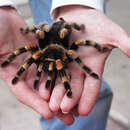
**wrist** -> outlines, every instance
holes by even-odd
[[[86,19],[85,16],[87,17],[89,15],[93,15],[95,11],[99,11],[95,9],[90,7],[79,5],[67,5],[69,6],[64,6],[60,8],[59,7],[59,11],[57,17],[54,19],[57,20],[61,17],[62,17],[66,20],[72,22],[76,22],[76,21],[73,20],[78,20],[77,22],[80,22],[78,21],[84,22],[78,19],[82,18],[80,17],[84,17],[84,19]],[[78,23],[81,24],[83,23]]]
[[[8,15],[6,16],[11,16],[9,15],[15,12],[17,12],[16,9],[11,6],[0,6],[1,15],[3,13]]]
[[[104,11],[106,6],[105,6],[107,2],[107,0],[61,0],[63,1],[59,0],[53,0],[52,3],[51,12],[50,12],[53,18],[55,19],[55,18],[59,12],[59,9],[66,6],[67,7],[71,5],[76,6],[77,5],[81,5],[79,6],[86,7],[84,6],[92,8],[97,10]]]
[[[54,17],[54,19],[58,19],[60,17],[70,15],[73,17],[76,16],[77,18],[77,15],[78,17],[77,12],[79,12],[83,10],[87,11],[90,10],[94,10],[94,8],[86,6],[78,5],[66,5],[68,6],[63,6],[58,8],[57,12],[55,12]],[[82,15],[81,12],[79,16]]]
[[[69,6],[64,6],[60,8],[59,9],[59,14],[62,14],[60,15],[70,12],[77,10],[89,10],[94,8],[86,6],[78,5],[67,5]]]
[[[12,17],[17,14],[18,16],[17,10],[14,8],[10,6],[1,6],[0,8],[0,12],[1,18],[6,19],[8,19],[7,23],[8,22],[10,25],[11,23],[11,21],[16,17]]]

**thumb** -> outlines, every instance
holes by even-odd
[[[113,28],[110,32],[111,36],[112,36],[109,40],[112,46],[116,47],[120,49],[122,51],[129,57],[130,57],[130,38],[127,33],[123,30],[124,29],[119,26],[120,25],[115,24],[111,24],[113,25],[112,28]]]
[[[118,42],[116,42],[116,46],[122,51],[130,58],[130,37],[126,36],[122,36]]]

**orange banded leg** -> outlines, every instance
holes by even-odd
[[[57,76],[57,72],[55,71],[53,71],[53,75],[51,85],[51,94],[54,88]]]
[[[41,76],[43,69],[43,63],[41,63],[38,65],[38,69],[34,83],[34,89],[37,89],[38,87]]]
[[[40,28],[40,29],[45,31],[47,34],[49,32],[51,28],[48,24],[44,23],[41,24],[37,27]]]
[[[82,29],[83,29],[84,25],[82,24],[80,25],[74,22],[67,22],[67,26],[68,25],[79,31]],[[65,22],[65,21],[61,16],[60,20]]]
[[[46,90],[47,89],[51,86],[52,78],[52,72],[48,72],[47,80],[45,86]]]
[[[68,25],[69,25],[75,29],[79,31],[83,29],[84,27],[84,25],[82,24],[80,25],[74,22],[69,22]]]
[[[25,71],[29,68],[34,61],[35,60],[31,57],[32,58],[27,59],[20,69],[18,71],[16,74],[17,75],[13,78],[12,83],[13,84],[18,83],[16,82],[20,79],[19,78],[23,73]]]
[[[18,80],[19,78],[23,73],[25,71],[29,68],[31,64],[35,62],[39,57],[40,59],[41,51],[39,50],[35,52],[30,58],[26,60],[22,67],[20,68],[16,74],[16,75],[12,81],[12,84],[15,84]]]
[[[99,78],[98,74],[94,73],[90,68],[86,66],[78,56],[76,52],[73,50],[69,50],[68,53],[68,55],[80,65],[89,75],[96,79],[100,79]]]
[[[55,63],[51,62],[48,67],[48,73],[47,80],[45,86],[46,90],[47,89],[51,86],[52,82],[52,77],[54,64]]]
[[[59,72],[62,82],[63,83],[65,88],[67,92],[66,93],[67,96],[70,97],[72,96],[72,93],[70,85],[65,71],[64,70],[62,63],[60,59],[56,60],[56,67]]]
[[[59,31],[59,35],[61,39],[64,39],[65,37],[68,33],[68,29],[67,28],[63,28]]]
[[[48,69],[49,75],[47,79],[47,81],[45,87],[48,88],[50,87],[51,84],[51,90],[53,90],[53,88],[54,88],[57,75],[57,73],[58,72],[54,71],[53,70],[54,66],[54,64],[55,60],[51,58],[46,58],[43,60],[51,62],[49,65]],[[53,72],[52,74],[52,70]],[[49,81],[49,79],[50,79],[50,80]],[[50,81],[51,80],[53,81]]]
[[[48,33],[49,32],[51,27],[47,24],[43,23],[44,24],[41,24],[38,26],[36,31],[35,32],[37,38],[44,39],[45,35],[45,33]]]
[[[32,27],[20,28],[20,31],[25,34],[28,34],[30,32],[35,33],[35,32],[37,29],[37,27],[33,25]]]
[[[37,27],[35,26],[31,26],[33,27],[21,28],[20,27],[20,31],[25,34],[28,34],[30,32],[34,33],[38,39],[39,38],[44,39],[45,36],[44,31],[43,31]]]
[[[28,44],[21,48],[15,50],[7,59],[7,60],[4,61],[1,65],[1,67],[5,67],[11,62],[19,55],[28,51],[32,51],[33,52],[39,49],[38,48],[36,45],[37,44],[28,43],[30,44]]]
[[[109,48],[102,46],[95,42],[87,40],[79,40],[75,41],[71,46],[70,49],[72,49],[76,50],[78,47],[79,46],[85,45],[86,46],[90,46],[96,48],[98,51],[103,53],[109,51]]]
[[[51,27],[47,24],[43,24],[45,23],[41,24],[38,26],[36,31],[35,32],[37,38],[44,39],[45,35],[45,33],[48,33],[49,32]]]

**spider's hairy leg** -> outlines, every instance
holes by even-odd
[[[34,89],[37,89],[38,87],[38,86],[41,76],[43,69],[43,63],[39,63],[41,64],[38,64],[38,68],[36,76],[34,83]]]
[[[40,58],[41,54],[41,50],[36,51],[29,59],[27,59],[20,69],[18,71],[16,74],[16,75],[12,81],[12,84],[15,84],[18,80],[19,78],[25,70],[27,70],[31,65],[33,63],[38,59]]]
[[[63,27],[65,28],[61,28],[60,32],[59,30],[59,35],[61,39],[64,39],[67,34],[69,33],[67,28]]]
[[[95,42],[87,40],[78,40],[73,43],[72,44],[70,48],[71,49],[78,48],[78,46],[83,46],[81,45],[90,46],[96,48],[99,52],[104,53],[109,51],[109,48],[102,46]]]
[[[68,50],[68,53],[67,54],[81,66],[89,75],[96,79],[100,79],[99,78],[98,74],[94,73],[90,68],[86,66],[78,56],[76,52],[73,50]]]
[[[47,75],[48,73],[47,80],[45,86],[46,90],[47,89],[50,87],[52,80],[53,67],[54,66],[53,62],[51,62],[48,67],[48,70]]]
[[[37,27],[37,31],[36,29],[35,34],[38,39],[44,39],[45,35],[45,34],[49,32],[51,27],[47,24],[41,24]]]
[[[45,87],[48,88],[51,86],[51,93],[53,89],[54,88],[57,76],[57,72],[58,71],[54,70],[55,64],[55,60],[50,58],[46,58],[45,60],[50,62],[48,68],[48,75],[47,79],[48,79],[46,82],[46,83]],[[50,80],[51,80],[51,81],[50,82]]]
[[[30,32],[35,33],[35,32],[38,28],[37,27],[33,25],[32,27],[20,28],[20,31],[25,34],[28,34]]]
[[[84,25],[82,24],[80,25],[74,22],[68,22],[68,26],[69,25],[75,29],[79,31],[83,29],[84,27]]]
[[[7,59],[7,60],[4,61],[1,65],[1,67],[5,67],[11,62],[19,55],[28,51],[32,51],[33,52],[39,49],[38,48],[36,45],[37,44],[30,43],[28,44],[27,44],[23,47],[15,50]]]
[[[71,89],[67,76],[66,72],[64,70],[62,63],[60,59],[59,59],[57,60],[56,61],[56,67],[59,72],[61,79],[67,92],[66,93],[67,96],[70,97],[72,96],[72,92]]]
[[[22,64],[22,68],[21,66],[20,68],[16,74],[17,75],[13,78],[12,83],[13,84],[18,83],[16,82],[20,79],[19,78],[23,73],[25,71],[29,68],[34,61],[35,60],[31,57],[32,58],[27,59],[23,65]]]
[[[57,76],[57,72],[55,71],[53,71],[53,75],[51,85],[51,94],[53,90],[53,88],[54,88]]]
[[[30,32],[34,33],[38,39],[39,38],[44,39],[45,36],[44,31],[43,31],[37,27],[35,26],[31,26],[33,27],[20,28],[20,31],[25,34],[28,34]]]
[[[84,27],[84,25],[82,24],[80,25],[75,22],[67,22],[63,19],[65,18],[60,17],[59,19],[62,21],[67,23],[67,25],[68,25],[79,31],[83,29]]]
[[[46,23],[42,23],[37,27],[40,29],[46,32],[47,33],[50,31],[51,27]]]

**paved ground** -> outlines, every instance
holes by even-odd
[[[129,91],[130,93],[130,79],[129,81],[130,75],[130,60],[122,53],[117,49],[115,49],[111,54],[108,59],[106,63],[104,75],[105,80],[106,79],[113,89],[115,95],[114,98],[111,111],[110,112],[110,117],[108,123],[107,130],[126,130],[126,128],[120,126],[123,126],[121,125],[128,127],[130,124],[130,113],[129,115],[130,105],[129,100],[130,96]],[[11,94],[6,85],[1,81],[0,84],[1,88],[0,95],[1,95],[0,102],[0,130],[20,130],[27,129],[36,130],[40,130],[39,121],[39,115],[24,105],[18,102],[15,97]],[[130,36],[130,26],[129,22],[130,14],[130,10],[129,5],[130,7],[130,1],[128,0],[123,1],[121,0],[116,1],[112,0],[111,0],[108,6],[108,16],[117,23],[121,25],[128,33]],[[33,23],[33,21],[31,17],[30,16],[30,10],[28,9],[28,5],[24,4],[28,1],[26,0],[12,0],[17,4],[19,8],[22,13],[22,16],[26,19],[28,23]]]

